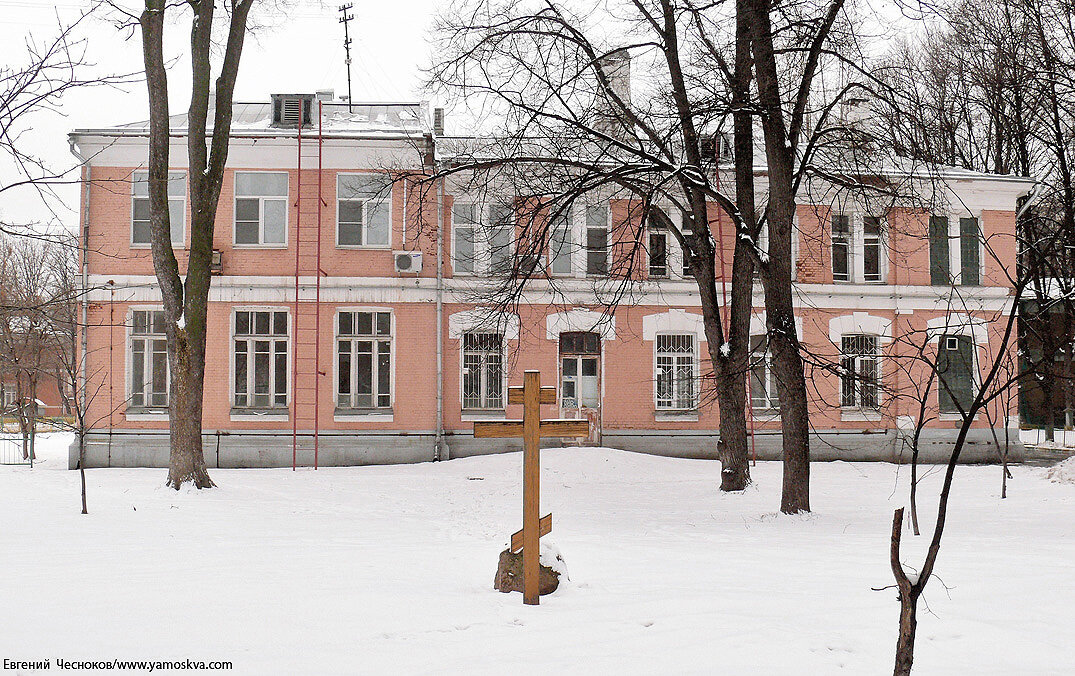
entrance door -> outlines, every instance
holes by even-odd
[[[560,388],[562,416],[566,418],[585,419],[590,420],[591,434],[588,443],[599,444],[601,432],[600,413],[601,404],[600,353],[601,343],[599,334],[589,332],[570,332],[560,334]]]

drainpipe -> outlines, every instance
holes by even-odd
[[[443,216],[444,200],[444,182],[442,178],[437,188],[437,249],[436,278],[436,342],[437,396],[436,407],[436,439],[434,453],[434,461],[449,459],[449,450],[444,442],[443,387],[443,306],[444,280],[443,276],[444,232],[444,220]]]
[[[83,183],[83,213],[82,222],[83,236],[81,262],[81,327],[79,365],[79,376],[80,383],[75,385],[78,390],[78,406],[82,407],[83,418],[86,404],[87,383],[88,325],[88,246],[90,219],[90,200],[91,166],[87,163],[87,158],[82,155],[73,139],[69,138],[69,146],[71,154],[78,159],[84,170]],[[85,442],[84,436],[85,430],[81,429],[81,442]]]

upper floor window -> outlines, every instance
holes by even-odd
[[[549,269],[552,275],[572,275],[572,255],[575,248],[574,237],[569,215],[563,214],[553,220],[550,225],[549,264]]]
[[[608,225],[609,213],[607,205],[593,205],[586,207],[585,211],[586,239],[586,275],[599,276],[607,275],[609,270],[608,261]]]
[[[467,409],[500,409],[504,407],[503,390],[503,338],[501,333],[468,332],[463,334],[462,357],[462,408]]]
[[[233,360],[234,364],[234,407],[239,408],[286,408],[288,404],[288,346],[289,324],[287,312],[278,310],[235,311],[234,320]]]
[[[387,176],[375,174],[339,174],[337,178],[337,245],[345,246],[390,247],[391,180]]]
[[[471,202],[456,201],[453,205],[452,218],[454,253],[454,270],[456,274],[504,274],[512,269],[512,251],[514,236],[514,218],[511,206],[495,204],[482,205]]]
[[[669,276],[668,237],[668,233],[662,230],[651,229],[649,233],[648,242],[649,265],[648,274],[649,278],[663,278]]]
[[[841,339],[841,406],[868,409],[876,409],[879,405],[880,361],[878,336],[873,335],[843,335]]]
[[[337,360],[337,406],[343,409],[388,408],[392,406],[391,391],[392,316],[388,311],[348,311],[338,313]]]
[[[975,346],[972,337],[964,335],[941,335],[939,341],[939,349],[937,363],[939,409],[941,413],[964,413],[969,410],[975,395]]]
[[[981,281],[981,238],[979,220],[974,217],[962,217],[958,219],[951,219],[945,216],[931,216],[929,222],[930,258],[930,276],[932,285],[979,285]]]
[[[750,337],[751,354],[750,359],[750,385],[751,407],[755,409],[779,409],[779,402],[775,374],[773,370],[772,357],[767,348],[767,337],[762,334]]]
[[[657,334],[655,347],[656,405],[657,409],[694,409],[697,405],[697,390],[696,386],[697,374],[696,340],[695,334]]]
[[[132,188],[132,227],[131,242],[135,245],[149,245],[151,241],[151,227],[148,172],[139,171],[133,173]],[[171,242],[175,246],[182,246],[184,239],[186,188],[185,172],[169,172],[167,191]]]
[[[282,245],[286,243],[288,192],[288,174],[284,172],[235,172],[235,208],[234,241],[235,245]]]
[[[169,375],[167,352],[167,341],[165,333],[165,316],[163,310],[135,310],[132,314],[132,320],[130,346],[131,355],[130,402],[131,407],[168,407]]]
[[[838,282],[874,283],[884,281],[884,245],[881,218],[877,216],[862,215],[834,214],[831,222],[832,263],[833,281]]]

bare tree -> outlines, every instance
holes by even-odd
[[[178,490],[188,480],[200,489],[214,486],[207,472],[202,445],[202,421],[207,309],[215,218],[229,149],[235,83],[253,0],[190,0],[184,5],[191,13],[191,98],[187,116],[188,179],[191,208],[191,244],[184,275],[171,245],[167,190],[168,184],[170,130],[168,84],[163,42],[169,16],[181,8],[166,0],[147,0],[145,9],[137,20],[141,27],[150,116],[148,174],[151,246],[154,268],[163,297],[170,372],[170,459],[167,483]],[[223,55],[217,70],[215,87],[211,86],[214,69],[211,57],[216,52],[215,32],[224,31]],[[211,92],[215,92],[215,107],[210,106]],[[215,12],[220,8],[224,16],[218,20]]]

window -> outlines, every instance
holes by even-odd
[[[373,174],[339,174],[337,178],[337,246],[350,246],[390,247],[391,180],[386,176]]]
[[[167,352],[167,342],[164,325],[165,319],[163,310],[133,310],[131,337],[131,380],[130,407],[167,407],[169,382]]]
[[[462,371],[462,405],[464,409],[500,409],[504,407],[503,394],[503,360],[502,335],[498,333],[464,333],[463,338]]]
[[[779,409],[779,402],[775,376],[772,366],[772,358],[767,348],[767,337],[763,335],[750,336],[751,355],[750,360],[750,385],[751,407],[756,410],[767,409]]]
[[[841,344],[841,406],[868,409],[876,409],[879,404],[879,387],[880,377],[879,368],[878,337],[873,335],[844,335]]]
[[[288,193],[288,174],[271,172],[235,172],[235,227],[234,240],[236,245],[283,245],[286,241]]]
[[[886,260],[881,216],[834,214],[831,223],[832,237],[832,269],[834,282],[869,283],[883,282],[885,277],[884,270]],[[793,232],[793,245],[797,236]],[[796,255],[793,246],[793,257]]]
[[[661,231],[651,231],[649,234],[649,278],[660,278],[667,277],[669,272],[668,257],[668,233]]]
[[[832,217],[832,268],[834,281],[851,282],[851,235],[850,218],[846,215],[839,214]]]
[[[150,208],[148,172],[134,172],[132,186],[132,245],[149,245],[151,241]],[[169,172],[167,191],[171,241],[173,245],[182,246],[184,239],[186,186],[184,172]]]
[[[337,408],[344,409],[391,408],[391,358],[392,320],[391,313],[378,311],[351,311],[338,313],[337,360]]]
[[[234,315],[234,407],[255,409],[286,408],[288,403],[288,314],[284,311],[236,311]]]
[[[930,257],[930,270],[931,284],[945,286],[957,284],[964,285],[979,285],[981,281],[981,238],[979,222],[976,217],[960,217],[957,222],[944,216],[931,216],[929,223]]]
[[[974,342],[970,336],[958,335],[944,335],[940,337],[937,367],[939,380],[938,395],[940,413],[960,413],[968,410],[975,396],[974,387]]]
[[[692,409],[696,407],[696,373],[695,336],[691,334],[658,334],[656,338],[656,405],[658,409]]]
[[[608,275],[608,209],[606,205],[587,206],[585,215],[586,221],[586,274],[596,276]]]
[[[569,217],[565,214],[554,220],[551,225],[549,257],[550,265],[550,272],[555,275],[570,275],[572,271],[572,254],[574,246],[574,240]]]
[[[504,205],[488,205],[483,209],[480,205],[466,202],[454,202],[452,222],[455,254],[454,269],[457,274],[508,273],[512,267],[512,247],[514,236],[514,219],[511,207]]]

